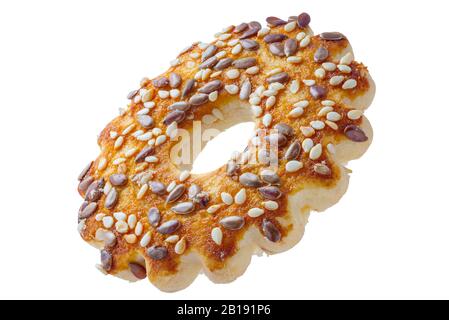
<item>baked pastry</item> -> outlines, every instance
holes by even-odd
[[[101,250],[101,271],[133,281],[146,278],[163,291],[174,291],[186,288],[202,270],[212,281],[222,283],[234,280],[245,271],[253,254],[262,251],[272,254],[287,250],[301,240],[310,211],[322,211],[336,203],[347,189],[350,171],[343,166],[349,161],[360,157],[369,147],[373,134],[370,124],[363,114],[374,98],[375,86],[365,66],[355,61],[351,47],[346,37],[339,32],[327,32],[314,36],[309,26],[310,16],[305,13],[285,20],[274,17],[267,18],[268,28],[255,21],[225,28],[212,43],[196,43],[182,51],[172,63],[169,70],[153,80],[143,78],[139,88],[128,95],[130,102],[120,115],[109,123],[97,139],[102,153],[80,173],[78,191],[85,199],[78,213],[79,231],[83,239]],[[255,121],[254,136],[244,151],[234,154],[226,165],[208,174],[190,175],[190,165],[179,161],[180,144],[180,139],[192,132],[195,121],[201,121],[203,129],[224,130],[240,122]]]

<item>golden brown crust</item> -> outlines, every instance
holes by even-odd
[[[120,274],[129,268],[129,262],[139,263],[131,268],[134,276],[141,278],[140,264],[151,281],[164,290],[176,290],[188,285],[202,266],[214,281],[228,281],[238,276],[249,262],[251,255],[258,246],[269,252],[281,251],[299,241],[310,210],[320,210],[320,206],[298,200],[298,194],[308,195],[310,190],[325,190],[336,193],[332,200],[323,199],[323,207],[333,205],[347,188],[347,172],[338,157],[346,161],[359,156],[367,149],[372,138],[372,133],[368,123],[356,109],[367,108],[374,93],[374,85],[365,66],[354,61],[348,40],[340,34],[310,36],[311,30],[293,22],[262,30],[247,39],[239,40],[244,32],[236,33],[232,27],[217,35],[217,39],[211,45],[195,44],[180,54],[169,70],[153,80],[143,79],[140,89],[129,95],[131,102],[123,113],[107,125],[98,138],[101,154],[80,176],[79,192],[86,199],[79,212],[80,232],[85,240],[102,248],[102,269],[111,274]],[[180,181],[180,168],[171,161],[170,152],[179,141],[169,137],[180,128],[192,132],[193,120],[202,120],[206,127],[214,127],[205,117],[219,122],[218,127],[233,124],[236,112],[242,120],[253,118],[257,129],[273,130],[277,124],[284,123],[291,134],[267,132],[268,137],[279,137],[277,173],[280,182],[270,183],[264,181],[257,187],[242,186],[241,176],[245,173],[255,174],[260,179],[261,171],[270,168],[259,156],[258,141],[264,141],[265,132],[259,131],[260,136],[249,143],[250,150],[256,149],[257,163],[243,160],[249,153],[240,154],[239,160],[208,174],[186,176]],[[168,192],[156,195],[149,186],[153,182],[160,182],[166,187],[173,183],[186,185],[186,190],[172,203],[167,203]],[[194,210],[187,214],[176,214],[171,207],[184,202],[194,203],[187,191],[194,183],[204,192],[205,198],[194,204]],[[179,101],[190,101],[189,110],[180,116],[176,127],[168,125],[167,118],[173,115],[170,106]],[[245,69],[230,65],[222,70],[213,70],[217,62],[232,59],[233,63],[241,58],[254,58],[255,62]],[[220,84],[204,102],[196,104],[192,99],[206,84],[218,80]],[[169,234],[159,232],[158,227],[169,220],[178,220],[178,228]],[[347,159],[338,155],[338,146],[349,142],[351,150]],[[160,221],[150,223],[148,213],[151,208],[158,208]],[[285,160],[289,148],[296,140],[299,144],[300,154],[294,152]],[[190,79],[196,79],[196,84],[183,98],[182,93]],[[247,200],[237,205],[235,197],[244,188]],[[206,54],[205,60],[219,56],[208,68],[200,69]],[[239,96],[248,80],[251,84],[250,95]],[[290,57],[276,55],[280,47],[289,52]],[[260,217],[248,212],[255,208],[263,209]],[[232,197],[232,204],[225,204],[222,193]],[[270,35],[276,35],[280,41],[273,47]],[[351,106],[350,101],[362,101],[361,106]],[[234,221],[223,223],[223,218],[234,216]],[[232,257],[245,260],[240,267]],[[138,159],[145,147],[152,150]],[[176,277],[185,273],[185,283]],[[234,165],[239,169],[231,173],[229,167]],[[245,31],[259,27],[254,23]],[[341,37],[336,41],[322,38]],[[299,207],[289,208],[294,202]],[[321,97],[319,90],[327,91]],[[176,278],[180,285],[172,284]],[[117,195],[114,202],[111,192]]]

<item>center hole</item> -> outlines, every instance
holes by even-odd
[[[248,142],[252,135],[254,130],[254,122],[244,122],[231,127],[224,131],[207,143],[205,147],[194,161],[192,169],[192,174],[200,174],[210,172],[219,168],[228,162],[233,152],[236,151],[242,152],[248,144]]]

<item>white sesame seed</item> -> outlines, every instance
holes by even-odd
[[[303,40],[306,36],[306,33],[304,32],[299,32],[296,36],[296,40],[299,41]]]
[[[296,27],[296,21],[292,21],[288,23],[284,26],[284,30],[287,32],[290,32],[294,30]]]
[[[300,130],[305,137],[310,137],[314,135],[315,134],[315,130],[311,127],[308,127],[302,126],[301,125]]]
[[[113,161],[113,165],[118,165],[126,161],[126,159],[124,158],[118,158]]]
[[[329,81],[330,85],[335,86],[339,85],[340,84],[344,81],[344,77],[342,76],[333,76]]]
[[[280,68],[276,68],[274,69],[273,69],[269,71],[266,73],[268,77],[269,76],[275,75],[282,72],[284,71]]]
[[[302,149],[303,149],[305,153],[309,153],[312,148],[313,148],[314,144],[313,140],[309,138],[305,139],[302,143]]]
[[[236,85],[227,85],[226,84],[225,89],[229,94],[234,95],[238,93],[239,91],[239,87]]]
[[[148,109],[151,109],[155,107],[155,102],[151,101],[149,102],[144,103],[144,107]]]
[[[189,178],[190,176],[190,172],[187,170],[185,170],[181,172],[179,177],[179,181],[182,182],[183,182]]]
[[[207,211],[209,214],[213,214],[217,212],[222,206],[221,204],[216,204],[218,205],[213,205],[208,208]]]
[[[221,51],[219,52],[214,56],[217,57],[219,59],[224,58],[227,54],[227,52],[225,51]]]
[[[153,146],[155,143],[155,139],[152,139],[148,141],[148,145]]]
[[[290,85],[289,89],[292,94],[296,94],[299,90],[300,86],[299,81],[295,80],[293,80]]]
[[[138,136],[137,137],[136,139],[139,141],[146,141],[150,140],[153,136],[152,132],[147,132]]]
[[[140,115],[144,115],[149,114],[150,110],[148,108],[144,108],[140,110],[135,114]]]
[[[213,102],[217,100],[218,98],[218,91],[212,91],[214,92],[210,93],[208,97],[211,102]]]
[[[305,100],[300,101],[296,102],[293,106],[296,107],[307,108],[305,107],[309,106],[309,101]]]
[[[278,95],[277,94],[278,92],[276,90],[270,89],[268,90],[263,91],[263,96],[267,97],[272,96]]]
[[[329,106],[327,106],[322,108],[321,108],[319,112],[318,111],[318,116],[326,116],[326,114],[334,110],[333,109],[333,108]]]
[[[238,42],[241,40],[237,39],[230,39],[232,40],[228,41],[228,46],[234,47],[235,46],[240,43]]]
[[[180,91],[177,89],[174,89],[170,90],[170,97],[172,98],[176,98],[180,96]]]
[[[201,50],[205,50],[209,45],[209,43],[201,42],[199,44],[198,42],[198,46]]]
[[[211,69],[207,68],[208,69],[204,69],[201,75],[201,80],[203,81],[207,80],[212,73],[213,71]]]
[[[222,230],[218,227],[216,227],[212,229],[211,233],[211,237],[214,242],[218,245],[221,245],[222,243],[223,235]]]
[[[103,226],[108,229],[110,229],[114,224],[114,220],[111,216],[107,216],[102,219]]]
[[[222,73],[221,69],[220,71],[216,71],[211,74],[210,77],[211,78],[215,78],[221,75]]]
[[[146,193],[148,189],[148,184],[143,184],[145,185],[142,185],[138,192],[136,198],[137,196],[137,200],[138,199],[144,198],[143,197]]]
[[[260,85],[255,91],[254,93],[258,96],[261,97],[264,91],[265,91],[265,87],[262,85]]]
[[[155,145],[158,146],[162,144],[166,141],[166,137],[165,135],[161,135],[157,137],[156,140]]]
[[[173,182],[170,182],[166,189],[168,193],[169,191],[169,193],[176,187],[176,183],[175,181],[171,181]]]
[[[121,147],[123,145],[124,139],[122,136],[119,136],[115,142],[114,144],[114,148],[117,149]]]
[[[201,80],[202,78],[202,76],[203,70],[199,70],[194,76],[194,79],[197,80]]]
[[[145,161],[148,163],[157,163],[159,161],[158,157],[154,156],[149,156],[145,158]]]
[[[276,97],[274,96],[270,96],[272,97],[269,97],[266,101],[265,105],[267,109],[269,109],[274,106],[276,102]]]
[[[317,68],[319,69],[315,70],[315,73],[314,73],[317,78],[321,79],[325,77],[326,73],[326,71],[322,68]]]
[[[202,117],[202,122],[206,125],[210,125],[218,120],[217,119],[217,118],[211,114],[207,114]]]
[[[335,154],[336,150],[335,151],[335,146],[333,144],[329,143],[326,147],[329,153],[331,154]]]
[[[135,234],[128,234],[124,236],[125,241],[130,244],[134,244],[137,240],[137,238]]]
[[[302,62],[302,58],[297,56],[291,56],[287,58],[287,62],[290,63],[294,64],[298,64]]]
[[[316,160],[321,157],[322,151],[322,146],[321,144],[317,144],[310,150],[309,157],[312,160]]]
[[[269,127],[271,125],[272,121],[272,115],[268,113],[263,116],[262,122],[265,127]]]
[[[104,189],[104,191],[103,189],[105,195],[108,195],[110,191],[112,188],[112,186],[109,181],[107,182],[106,183]]]
[[[310,36],[306,36],[305,38],[300,41],[300,48],[304,48],[308,46],[309,45],[311,41],[311,37]]]
[[[295,108],[291,111],[289,112],[288,117],[293,118],[297,118],[301,116],[304,112],[304,109],[300,107],[297,107]]]
[[[216,108],[215,107],[212,111],[212,113],[216,118],[220,120],[224,120],[224,116],[220,109]]]
[[[163,90],[159,90],[158,92],[158,96],[162,99],[164,99],[168,98],[170,94],[169,91]]]
[[[261,100],[261,98],[257,96],[254,96],[249,99],[249,103],[254,106],[256,106],[260,104]]]
[[[95,219],[97,222],[102,221],[102,220],[106,215],[103,213],[99,213],[95,215]]]
[[[292,173],[296,172],[303,168],[303,163],[299,161],[296,160],[292,160],[292,161],[287,162],[285,168],[287,172]]]
[[[327,126],[328,125],[331,129],[335,130],[338,130],[338,125],[335,123],[331,121],[326,120],[325,122]]]
[[[269,85],[269,89],[271,90],[278,91],[284,89],[285,87],[284,85],[278,82],[274,82]]]
[[[357,81],[353,79],[350,79],[348,80],[344,83],[342,87],[344,90],[348,90],[353,89],[356,87],[357,87]]]
[[[246,189],[243,188],[239,190],[235,196],[235,198],[234,200],[236,204],[241,205],[245,203],[246,199]]]
[[[251,208],[247,213],[248,216],[252,218],[256,218],[264,214],[264,210],[259,208]]]
[[[136,102],[136,104],[140,102],[141,102],[141,97],[142,96],[139,95],[135,96],[133,100],[135,104]]]
[[[265,209],[266,209],[270,211],[274,211],[278,209],[279,207],[278,203],[274,201],[266,201],[262,203]]]
[[[138,130],[136,131],[131,135],[136,138],[145,133],[144,132],[143,130]]]
[[[221,48],[226,46],[226,43],[224,41],[220,40],[216,42],[215,41],[215,45],[220,48]]]
[[[170,243],[177,243],[179,240],[179,236],[177,235],[172,235],[168,237],[165,240],[165,242]]]
[[[323,69],[330,72],[335,71],[337,67],[336,64],[329,62],[324,62],[322,65]]]
[[[235,79],[239,78],[240,76],[240,72],[236,69],[231,69],[229,70],[225,73],[227,78],[232,80]]]
[[[147,232],[142,238],[140,242],[140,245],[141,247],[145,247],[150,243],[151,239],[151,233],[149,232]]]
[[[307,80],[303,80],[303,83],[307,86],[312,86],[316,84],[316,81],[315,80],[311,80],[305,79]]]
[[[135,128],[135,124],[132,124],[130,125],[126,128],[125,129],[122,133],[123,136],[127,135],[129,133]]]
[[[361,118],[363,114],[363,112],[359,110],[352,110],[347,113],[347,117],[351,120],[357,120]]]
[[[339,113],[335,112],[329,112],[326,116],[327,120],[331,121],[336,122],[340,120],[341,120],[341,115]]]
[[[225,41],[229,39],[229,38],[233,35],[228,33],[224,33],[220,35],[219,38],[220,40]]]
[[[156,127],[152,129],[152,132],[154,136],[160,136],[158,135],[162,134],[162,129],[161,129],[157,127]]]
[[[310,124],[311,127],[316,130],[320,130],[324,129],[325,125],[324,122],[317,120],[315,121],[311,121]]]
[[[186,248],[186,242],[184,238],[183,238],[177,242],[174,249],[176,254],[180,255],[183,254]]]
[[[113,213],[114,218],[119,221],[125,221],[127,217],[127,215],[123,212],[117,212]]]
[[[130,229],[134,229],[136,225],[137,221],[137,218],[135,214],[132,214],[128,216],[127,222],[130,228]]]
[[[349,52],[347,54],[340,59],[340,64],[343,65],[348,65],[352,63],[354,59],[353,53]]]
[[[258,33],[258,37],[261,37],[266,35],[271,31],[270,28],[264,27],[265,28],[261,28]]]
[[[253,106],[255,105],[251,106],[251,110],[253,114],[255,117],[259,117],[261,116],[263,111],[261,107],[259,106]]]
[[[351,67],[350,67],[346,65],[339,65],[337,66],[339,70],[343,73],[351,73],[352,71]]]
[[[115,227],[116,231],[122,234],[124,234],[128,232],[128,224],[126,222],[122,221],[118,221],[115,223]]]
[[[246,69],[246,73],[251,75],[255,75],[255,74],[259,73],[260,69],[258,66],[253,66],[251,67]]]
[[[136,236],[140,236],[142,234],[143,230],[143,226],[141,222],[139,222],[141,221],[137,222],[135,229],[135,232]]]
[[[221,193],[221,198],[223,202],[227,205],[232,205],[234,200],[233,201],[233,197],[228,193],[224,192]]]
[[[101,159],[100,157],[98,164],[97,169],[101,171],[102,170],[106,167],[107,163],[107,159],[103,157]]]
[[[237,44],[236,46],[232,48],[231,52],[233,55],[237,55],[237,54],[241,53],[242,49],[243,49],[241,44]]]

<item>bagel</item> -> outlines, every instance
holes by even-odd
[[[355,61],[348,39],[342,33],[330,32],[313,35],[307,13],[284,20],[268,16],[266,28],[257,22],[244,23],[222,29],[211,43],[195,43],[182,51],[166,72],[153,79],[143,78],[139,88],[128,95],[129,103],[103,130],[99,136],[100,155],[79,174],[78,191],[84,199],[78,213],[78,229],[83,239],[101,250],[100,271],[131,281],[147,278],[161,290],[170,292],[186,288],[202,270],[215,283],[231,282],[243,274],[255,253],[273,254],[285,251],[300,241],[311,211],[323,211],[338,202],[348,187],[350,170],[345,167],[346,162],[362,156],[372,141],[373,131],[363,112],[374,99],[375,86],[365,66]],[[191,136],[196,121],[201,121],[202,128],[222,131],[236,124],[247,121],[255,122],[254,134],[244,151],[234,154],[227,164],[212,172],[201,174],[190,174],[191,164],[174,160],[181,150],[182,132]]]

